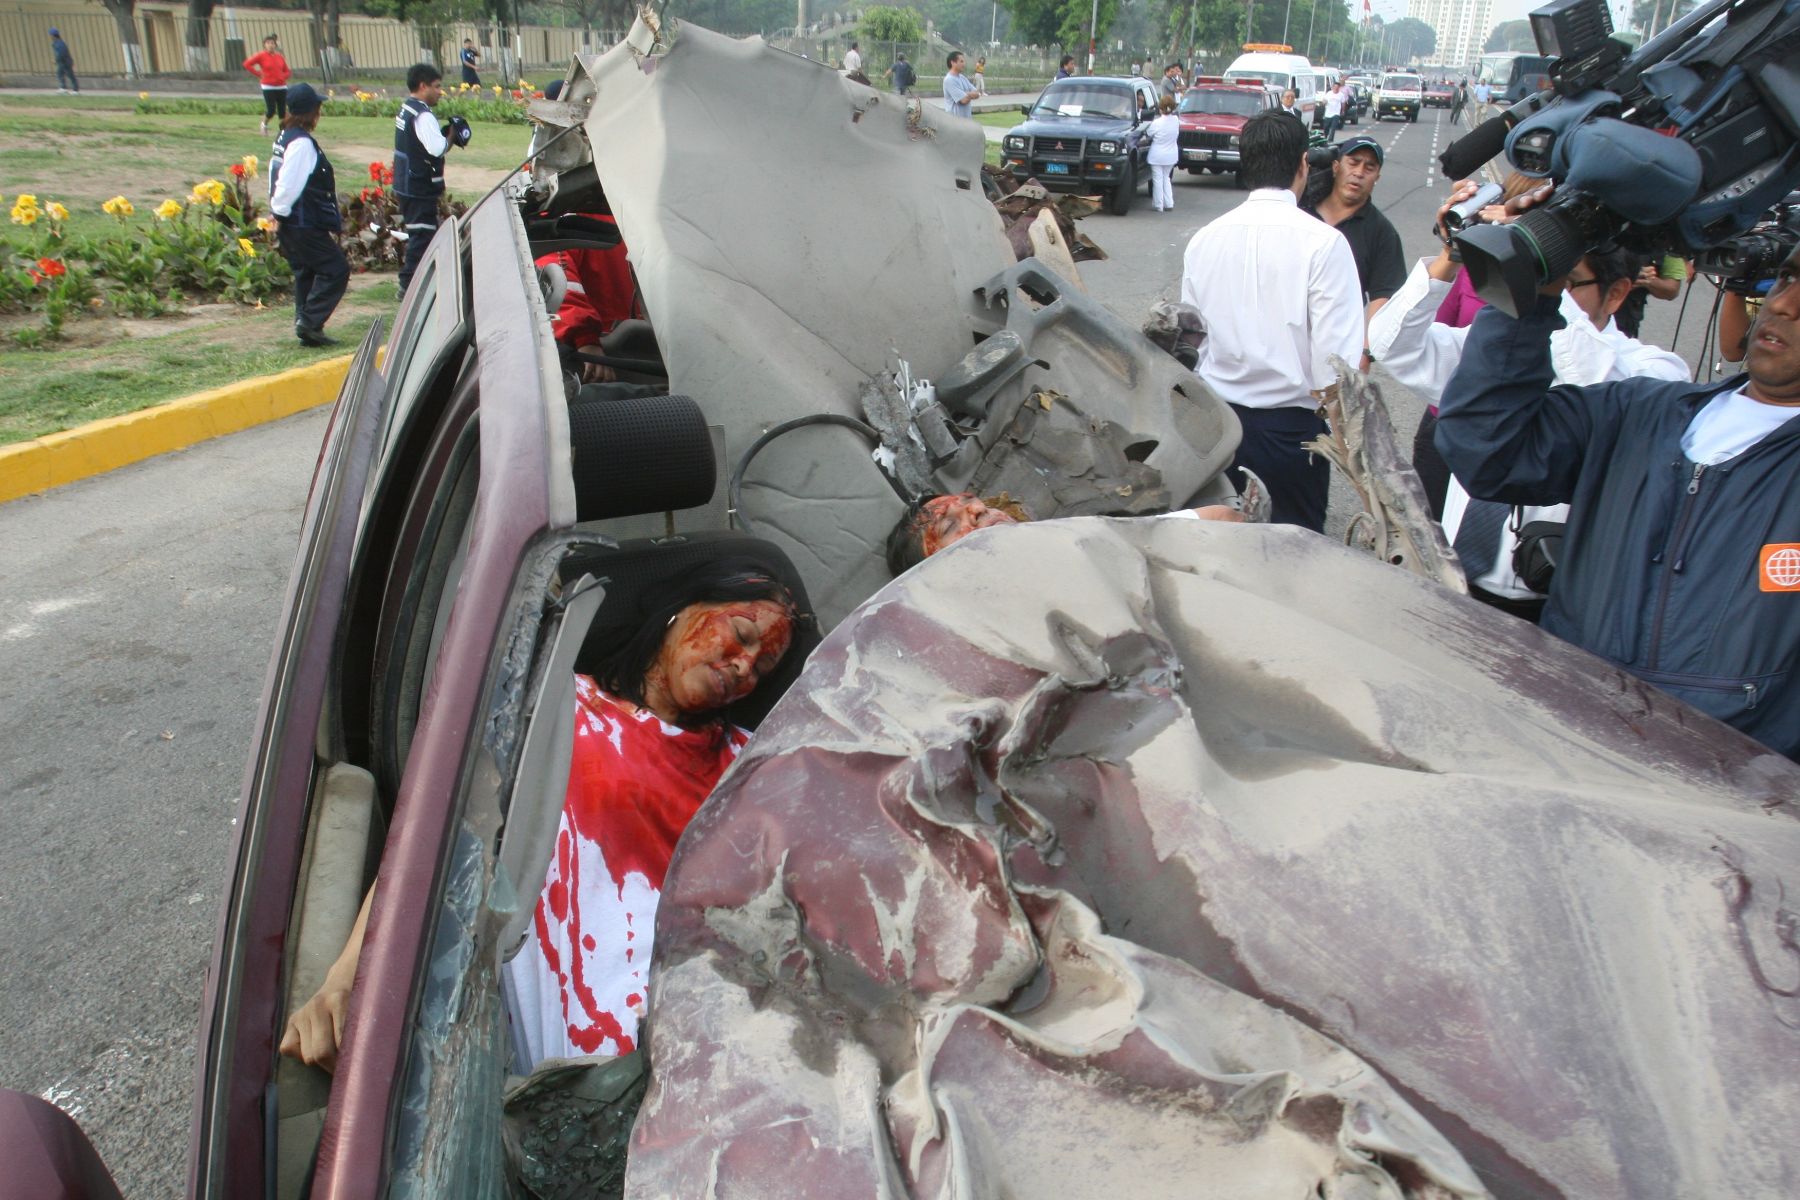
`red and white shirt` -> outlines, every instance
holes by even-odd
[[[544,1059],[629,1053],[636,1045],[639,1020],[645,1009],[655,916],[663,880],[678,838],[749,737],[736,728],[681,729],[600,690],[591,678],[577,674],[575,735],[570,774],[552,861],[526,943],[506,966],[514,1002],[512,1020],[531,1061],[513,1066],[522,1075]]]
[[[291,74],[288,63],[280,53],[264,50],[250,56],[243,63],[244,69],[258,75],[263,88],[287,87]]]

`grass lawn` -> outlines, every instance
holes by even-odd
[[[1020,124],[1025,120],[1025,115],[1016,111],[1008,112],[980,112],[973,114],[975,121],[987,126],[1004,129],[1010,129]]]
[[[68,321],[65,340],[40,350],[12,349],[10,330],[37,322],[37,316],[0,317],[0,444],[19,441],[352,350],[374,316],[391,316],[398,300],[392,275],[358,275],[327,330],[342,343],[337,348],[307,349],[292,337],[292,309],[284,298],[261,311],[229,304],[196,304],[180,314],[149,320],[77,316]],[[98,235],[114,227],[98,206],[119,193],[133,201],[140,223],[164,197],[186,197],[195,182],[223,175],[230,163],[255,153],[266,166],[258,187],[264,190],[270,138],[258,134],[256,118],[205,114],[137,115],[130,96],[58,97],[0,95],[0,221],[18,193],[34,193],[42,204],[60,200],[70,211],[69,233]],[[450,153],[447,177],[452,195],[472,203],[516,165],[529,143],[530,127],[482,123],[468,148]],[[331,118],[329,105],[317,133],[345,191],[363,186],[369,162],[391,160],[393,122],[378,118]],[[18,241],[25,232],[0,222],[0,238]]]
[[[339,343],[336,347],[307,348],[292,336],[293,311],[285,302],[260,311],[232,305],[200,305],[182,316],[149,320],[70,321],[68,340],[54,351],[0,350],[0,444],[25,440],[103,418],[134,411],[238,380],[272,373],[355,350],[374,317],[391,318],[397,303],[397,285],[392,276],[356,275],[327,330]]]

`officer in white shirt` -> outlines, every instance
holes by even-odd
[[[1560,299],[1564,326],[1549,337],[1556,384],[1586,385],[1640,376],[1670,380],[1687,380],[1690,368],[1677,354],[1629,338],[1617,329],[1612,317],[1629,292],[1641,261],[1624,251],[1584,256]],[[1435,405],[1459,364],[1469,330],[1436,323],[1435,314],[1454,282],[1458,268],[1446,248],[1434,259],[1420,259],[1402,288],[1369,324],[1369,353],[1426,404]],[[1473,596],[1526,619],[1536,620],[1545,596],[1529,588],[1512,567],[1518,529],[1534,522],[1567,522],[1568,504],[1518,507],[1471,499],[1461,484],[1451,479],[1442,522],[1447,537],[1462,558]],[[1460,183],[1438,215],[1475,192],[1476,183]]]
[[[1351,248],[1337,229],[1300,211],[1297,201],[1306,181],[1307,132],[1297,117],[1272,109],[1249,119],[1240,137],[1240,173],[1251,194],[1241,205],[1196,232],[1185,252],[1180,300],[1199,310],[1206,329],[1194,373],[1237,413],[1244,433],[1232,466],[1249,468],[1265,482],[1273,504],[1272,520],[1323,531],[1329,487],[1329,464],[1303,447],[1327,429],[1320,406],[1337,379],[1328,359],[1334,354],[1354,366],[1364,349],[1364,330],[1360,286]]]

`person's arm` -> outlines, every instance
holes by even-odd
[[[247,58],[242,64],[244,69],[261,78],[262,68],[260,52]]]
[[[1720,298],[1720,310],[1718,320],[1717,337],[1720,355],[1724,361],[1735,363],[1742,361],[1747,351],[1747,341],[1752,322],[1745,296],[1727,289]]]
[[[1328,357],[1335,354],[1352,366],[1360,362],[1363,354],[1365,329],[1361,287],[1353,255],[1347,242],[1335,233],[1322,251],[1313,255],[1309,268],[1308,296],[1310,334],[1317,361],[1328,372]]]
[[[1678,275],[1671,277],[1665,277],[1660,273],[1659,264],[1647,264],[1640,272],[1636,281],[1651,297],[1661,300],[1673,300],[1679,295],[1682,278]]]
[[[309,138],[299,138],[288,145],[283,154],[282,167],[271,194],[269,205],[272,214],[279,220],[289,217],[318,161],[315,143]]]
[[[374,890],[372,886],[366,894],[343,950],[328,970],[319,990],[289,1017],[279,1048],[281,1054],[328,1071],[334,1070],[342,1038],[349,1000],[364,939]]]
[[[417,115],[414,122],[414,131],[427,153],[435,157],[443,155],[447,152],[449,143],[433,111],[428,108]]]
[[[1630,381],[1583,387],[1554,385],[1550,338],[1564,326],[1559,295],[1540,294],[1525,314],[1515,320],[1491,305],[1483,309],[1470,327],[1460,363],[1441,396],[1434,443],[1457,478],[1474,498],[1517,504],[1567,503],[1572,497],[1589,444],[1622,419],[1622,388],[1629,390]]]
[[[1369,322],[1368,339],[1370,356],[1429,406],[1436,404],[1460,361],[1466,330],[1441,324],[1435,320],[1436,311],[1454,280],[1457,265],[1444,253],[1433,259],[1421,259],[1393,297]]]

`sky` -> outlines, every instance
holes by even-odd
[[[1546,0],[1493,0],[1491,21],[1495,25],[1511,20],[1522,19],[1533,9],[1541,6]],[[1396,20],[1405,16],[1407,11],[1407,0],[1372,0],[1372,11],[1387,21]],[[1615,27],[1623,29],[1628,11],[1627,5],[1615,0],[1612,5]],[[1361,0],[1349,0],[1348,6],[1354,20],[1361,14]]]

